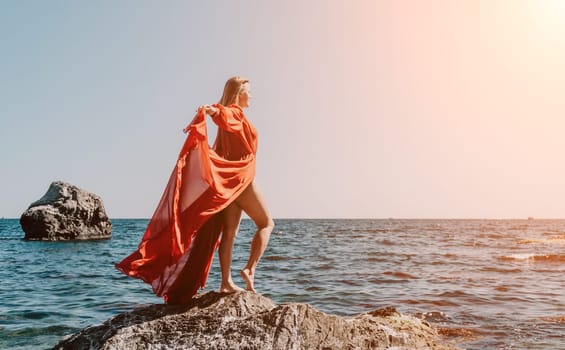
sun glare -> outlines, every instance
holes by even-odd
[[[529,2],[530,5],[528,10],[529,15],[540,35],[549,40],[557,40],[565,42],[565,0],[538,0]]]
[[[548,7],[550,7],[550,9],[560,12],[561,16],[565,14],[565,1],[561,0],[547,0],[548,4]]]

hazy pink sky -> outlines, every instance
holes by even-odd
[[[565,109],[565,2],[557,0],[503,1],[492,0],[336,1],[258,1],[208,1],[200,5],[187,1],[99,1],[95,2],[29,1],[0,5],[0,116],[3,126],[0,130],[0,216],[18,217],[30,203],[43,195],[52,180],[64,180],[101,195],[110,217],[149,217],[156,206],[185,137],[181,130],[191,119],[197,105],[217,102],[226,79],[237,74],[251,79],[253,100],[247,115],[259,130],[258,182],[275,217],[354,217],[488,218],[565,217],[564,113]]]

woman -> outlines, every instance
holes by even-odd
[[[200,287],[204,288],[215,250],[219,245],[219,252],[222,280],[219,292],[230,293],[243,290],[233,282],[231,275],[231,260],[234,242],[243,210],[254,222],[258,228],[252,241],[249,259],[246,265],[241,271],[247,290],[255,291],[254,280],[256,267],[268,243],[274,224],[259,189],[253,181],[255,174],[255,158],[257,147],[257,132],[243,113],[243,109],[249,106],[250,93],[248,80],[235,76],[226,82],[222,98],[218,104],[199,106],[195,118],[184,130],[188,135],[160,202],[136,251],[115,266],[119,270],[132,277],[139,278],[152,285],[153,291],[168,303],[187,303]],[[206,128],[206,114],[218,125],[218,133],[213,148],[208,147]]]

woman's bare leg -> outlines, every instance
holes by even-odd
[[[219,248],[219,257],[222,279],[220,289],[220,293],[231,293],[244,290],[239,287],[232,281],[231,272],[232,253],[235,239],[238,230],[242,212],[242,209],[234,202],[222,211],[223,228],[221,240]]]
[[[256,267],[267,246],[271,233],[274,227],[274,222],[269,213],[265,202],[257,185],[253,182],[243,192],[236,201],[240,208],[253,220],[257,227],[257,230],[252,241],[250,255],[249,259],[246,265],[241,271],[241,275],[245,281],[247,290],[255,292],[254,285],[254,279]]]

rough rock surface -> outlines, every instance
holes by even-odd
[[[399,314],[392,308],[378,310],[353,317],[341,317],[320,312],[308,304],[293,303],[277,305],[268,298],[249,292],[240,292],[232,294],[221,294],[214,291],[196,297],[187,305],[153,305],[139,308],[131,312],[120,314],[98,326],[91,326],[74,335],[68,336],[53,349],[285,349],[439,349],[444,350],[457,348],[442,343],[436,331],[424,322],[412,317]]]
[[[20,218],[20,223],[25,233],[24,240],[83,240],[106,239],[111,238],[111,223],[105,211],[103,203],[99,196],[81,189],[73,185],[55,180],[50,186],[46,194],[37,201],[32,203]]]

